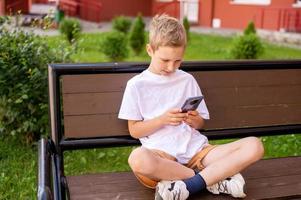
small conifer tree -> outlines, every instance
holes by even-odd
[[[187,41],[191,40],[190,39],[190,24],[187,17],[185,16],[183,20],[183,25],[185,29],[187,37]]]
[[[141,14],[139,14],[136,18],[133,25],[132,29],[130,33],[129,40],[131,48],[132,48],[136,55],[139,55],[143,49],[145,45],[145,34],[144,27],[145,29],[145,24],[143,21]]]
[[[264,48],[260,39],[256,34],[255,24],[251,21],[245,29],[243,35],[238,37],[234,39],[234,42],[232,48],[230,52],[231,56],[236,59],[256,59],[264,52]]]
[[[253,21],[249,22],[249,23],[247,27],[246,27],[244,31],[244,35],[252,34],[250,33],[256,34],[256,29]]]

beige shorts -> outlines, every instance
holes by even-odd
[[[205,147],[199,152],[194,156],[191,159],[185,166],[190,168],[193,169],[197,169],[201,171],[204,167],[202,164],[202,160],[212,149],[216,147],[216,145],[209,145]],[[134,173],[138,180],[146,187],[154,189],[156,186],[158,182],[159,181],[154,180],[142,175]],[[168,159],[174,161],[176,161],[176,158],[162,151],[158,150],[153,150],[151,151],[162,158]]]

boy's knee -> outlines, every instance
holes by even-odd
[[[144,174],[152,174],[152,173],[154,170],[155,163],[153,158],[152,160],[149,150],[139,147],[141,148],[135,148],[137,149],[133,150],[128,159],[128,162],[132,170],[137,173]]]
[[[142,148],[137,148],[133,150],[130,155],[128,159],[128,162],[130,166],[133,170],[134,172],[135,170],[133,169],[135,169],[140,165],[142,164],[141,161],[142,163],[141,159],[143,152],[141,149]]]
[[[249,150],[251,158],[254,160],[258,160],[262,158],[264,155],[264,147],[262,142],[259,138],[255,137],[248,137],[248,141],[247,148]]]

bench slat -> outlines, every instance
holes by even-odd
[[[256,86],[265,86],[272,85],[271,80],[277,85],[301,85],[301,80],[300,78],[301,74],[300,69],[284,69],[282,70],[247,70],[239,71],[214,71],[208,72],[204,71],[200,72],[190,72],[195,78],[201,86],[203,88],[230,87],[239,85],[245,87],[254,85],[254,79],[256,79]],[[138,73],[123,73],[121,74],[95,74],[65,75],[63,77],[64,82],[63,87],[63,93],[83,93],[90,92],[113,91],[123,91],[126,86],[125,82]],[[219,80],[217,81],[211,81],[213,80]]]
[[[65,136],[68,138],[76,138],[81,137],[85,138],[92,137],[118,136],[123,135],[129,135],[126,121],[118,119],[117,118],[117,114],[108,114],[106,115],[96,115],[74,116],[66,116],[64,120],[65,124]],[[101,131],[101,136],[100,134]]]
[[[296,199],[301,198],[301,157],[291,157],[287,158],[282,158],[263,160],[259,161],[242,172],[247,182],[246,187],[247,196],[246,200],[255,199],[290,199],[290,197],[294,197]],[[108,173],[85,175],[67,177],[69,187],[71,195],[71,199],[77,200],[86,199],[142,199],[154,199],[154,191],[144,187],[139,183],[131,172],[119,172],[117,173]],[[228,199],[235,199],[225,195],[213,195],[207,192],[189,198],[196,200],[200,199],[204,200],[215,199],[223,200]]]
[[[294,86],[270,86],[257,88],[255,87],[220,88],[211,89],[211,90],[204,89],[203,93],[204,93],[207,106],[212,107],[241,107],[274,106],[296,105],[296,102],[301,102],[301,97],[300,93],[301,89],[301,85]],[[104,114],[113,113],[118,113],[123,95],[123,91],[115,91],[111,92],[85,93],[64,94],[64,116],[75,115]],[[214,104],[211,103],[213,100]]]
[[[137,73],[126,73],[124,74],[101,74],[89,75],[85,74],[77,75],[64,75],[63,78],[62,90],[63,94],[78,93],[88,93],[103,92],[120,91],[124,91],[126,85],[125,83]]]
[[[241,70],[225,71],[210,71],[192,72],[193,75],[202,88],[210,88],[227,87],[231,87],[242,86],[240,87],[256,86],[283,85],[300,85],[301,83],[300,77],[301,73],[300,69],[282,69],[280,70],[247,70],[239,71]]]
[[[214,107],[210,109],[211,117],[215,119],[206,122],[206,129],[225,128],[225,124],[227,124],[227,128],[264,126],[267,124],[273,125],[286,124],[300,124],[301,109],[301,105],[288,105],[284,107],[280,105],[278,106],[266,106],[251,108],[229,108]],[[129,135],[126,121],[117,119],[117,113],[115,114],[101,114],[67,116],[64,117],[65,129],[65,135],[67,138],[92,137],[97,137]],[[261,110],[262,114],[258,116],[258,110]],[[217,112],[223,109],[223,113]],[[275,119],[272,124],[271,119]],[[290,115],[290,113],[294,113],[294,115]]]

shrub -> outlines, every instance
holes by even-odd
[[[1,110],[0,117],[0,134],[4,133],[14,135],[25,134],[28,141],[31,141],[38,138],[40,134],[46,134],[48,125],[48,113],[47,70],[47,64],[53,62],[69,61],[70,52],[51,50],[43,39],[31,33],[26,33],[19,30],[12,31],[2,30],[0,33],[0,106]],[[67,53],[69,56],[65,57]]]
[[[259,38],[254,34],[247,34],[249,35],[244,35],[239,37],[235,39],[234,44],[231,50],[231,56],[236,59],[255,59],[259,57],[259,56],[263,51],[263,47]]]
[[[232,57],[236,59],[255,59],[259,57],[263,52],[263,46],[260,40],[256,34],[255,24],[251,21],[245,29],[243,35],[239,37],[234,39],[234,44],[230,52]]]
[[[127,39],[124,33],[116,31],[114,31],[112,32],[107,34],[101,43],[102,52],[112,61],[121,61],[125,59],[128,56]]]
[[[63,19],[60,24],[59,27],[60,32],[64,35],[70,44],[74,43],[78,38],[80,34],[81,30],[81,26],[79,21],[77,19],[67,18],[65,19]]]
[[[140,54],[143,49],[144,49],[145,45],[145,31],[144,33],[145,24],[142,19],[141,15],[138,15],[135,20],[129,37],[130,45],[133,50],[134,51],[136,55]]]
[[[2,26],[6,21],[6,17],[4,16],[0,16],[0,26]]]
[[[190,24],[187,17],[184,17],[183,21],[183,25],[185,29],[187,38],[187,41],[191,40],[190,39]]]
[[[115,17],[112,22],[113,29],[117,31],[123,32],[123,33],[127,34],[130,29],[132,23],[130,19],[126,17],[122,16],[117,16],[119,17]]]
[[[246,27],[244,31],[244,35],[252,34],[256,34],[256,31],[255,26],[253,21],[252,21],[250,22],[249,23],[247,27]]]

